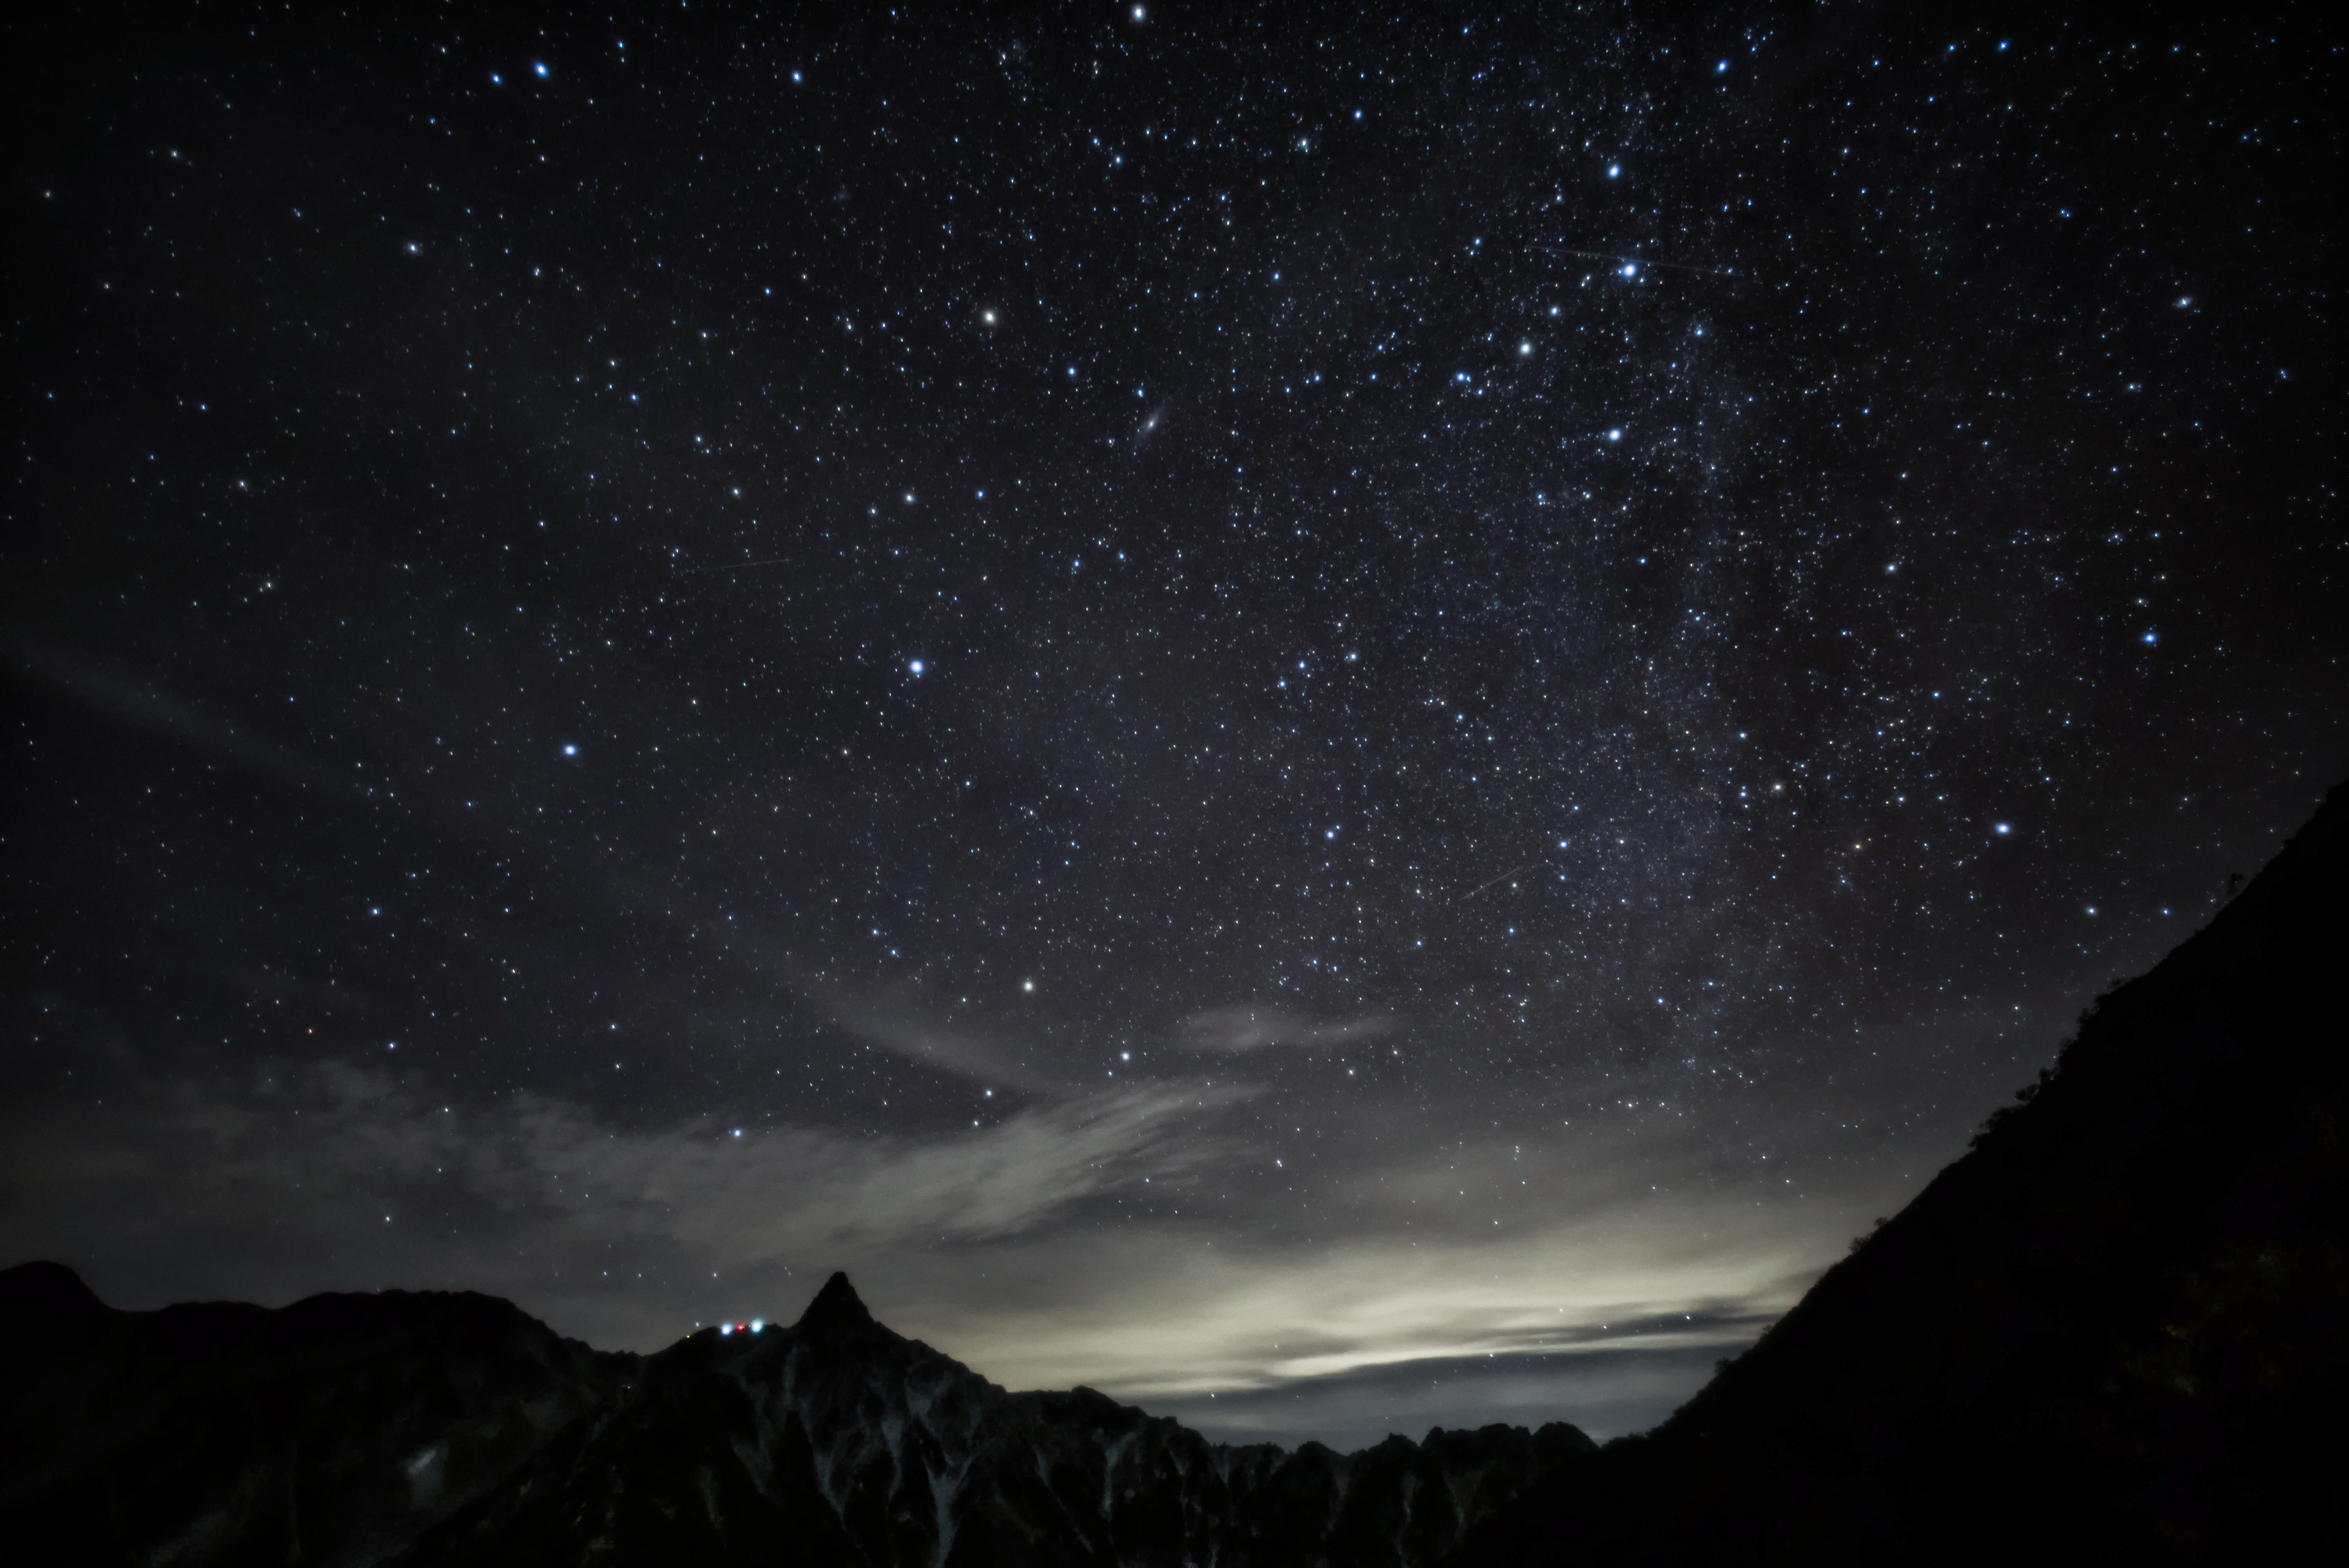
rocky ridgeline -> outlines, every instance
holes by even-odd
[[[704,1330],[652,1357],[598,1353],[560,1336],[503,1301],[471,1295],[327,1295],[274,1312],[242,1305],[194,1305],[142,1314],[109,1310],[67,1269],[36,1263],[0,1274],[0,1332],[35,1353],[11,1376],[0,1444],[0,1534],[33,1549],[22,1561],[95,1563],[576,1563],[1019,1564],[1426,1565],[1444,1562],[1468,1530],[1592,1444],[1571,1426],[1432,1433],[1343,1456],[1321,1448],[1226,1447],[1092,1391],[1013,1394],[873,1321],[844,1277],[835,1275],[796,1326],[755,1335]]]

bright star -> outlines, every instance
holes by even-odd
[[[916,659],[910,661],[908,667],[911,674],[917,676],[923,674],[925,666],[922,660]]]
[[[576,744],[565,744],[563,748],[564,756],[575,756],[577,751]]]

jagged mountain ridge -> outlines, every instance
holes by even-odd
[[[41,1346],[8,1385],[0,1442],[0,1532],[45,1561],[93,1564],[656,1563],[854,1564],[1350,1564],[1433,1568],[1468,1529],[1521,1491],[1537,1471],[1590,1450],[1588,1439],[1567,1424],[1392,1439],[1358,1454],[1221,1445],[1092,1391],[1013,1394],[873,1321],[844,1277],[834,1275],[796,1325],[755,1335],[705,1329],[651,1357],[593,1352],[492,1297],[400,1293],[315,1297],[278,1312],[227,1303],[116,1313],[59,1265],[34,1264],[0,1273],[0,1324],[12,1344]]]
[[[2349,1396],[2349,1035],[2336,987],[2349,940],[2349,789],[2344,784],[2251,885],[2151,972],[2114,990],[2090,1010],[2056,1067],[1985,1125],[1973,1149],[1818,1282],[1779,1324],[1658,1429],[1560,1470],[1469,1538],[1462,1561],[1513,1568],[1593,1564],[1977,1563],[2020,1552],[2035,1561],[2161,1563],[2334,1560],[2348,1542],[2339,1414]]]

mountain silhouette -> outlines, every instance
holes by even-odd
[[[1661,1428],[1557,1470],[1468,1538],[1459,1561],[1504,1568],[1578,1564],[1975,1562],[2158,1563],[2346,1560],[2343,1495],[2349,1449],[2339,1423],[2349,1397],[2349,1282],[2341,1224],[2349,1209],[2349,1040],[2341,997],[2349,937],[2349,786],[2339,787],[2268,868],[2156,969],[2100,999],[2053,1068],[1986,1124],[1972,1150],[1819,1280],[1793,1310]]]
[[[2153,971],[2101,998],[2052,1069],[1989,1120],[1971,1150],[1827,1273],[1783,1320],[1656,1431],[1597,1449],[1570,1425],[1434,1432],[1356,1452],[1226,1446],[1091,1390],[1014,1394],[874,1321],[844,1274],[833,1274],[791,1328],[702,1330],[652,1356],[594,1352],[500,1300],[470,1294],[323,1295],[276,1311],[236,1303],[111,1310],[62,1265],[32,1262],[0,1275],[0,1539],[11,1564],[789,1564],[849,1568],[1217,1564],[1224,1568],[1560,1568],[1580,1564],[2340,1561],[2349,1359],[2349,1039],[2337,998],[2349,938],[2349,786],[2342,787],[2263,872]]]
[[[0,1333],[15,1350],[0,1389],[0,1538],[13,1564],[802,1564],[811,1568],[1092,1564],[1367,1565],[1437,1568],[1468,1530],[1523,1491],[1537,1472],[1591,1450],[1590,1439],[1566,1423],[1396,1437],[1362,1452],[1224,1446],[1091,1390],[1013,1394],[874,1321],[844,1275],[833,1274],[792,1328],[706,1328],[650,1357],[599,1353],[560,1336],[503,1301],[471,1295],[318,1295],[282,1310],[211,1303],[144,1313],[109,1310],[67,1268],[39,1262],[0,1272]]]

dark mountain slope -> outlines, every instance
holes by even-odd
[[[556,1335],[502,1300],[472,1295],[324,1295],[274,1312],[243,1304],[193,1304],[146,1314],[109,1310],[66,1268],[33,1263],[0,1273],[0,1341],[10,1348],[0,1383],[0,1532],[15,1562],[264,1563],[364,1561],[509,1474],[543,1443],[635,1375],[636,1357],[601,1355]]]
[[[1461,1560],[1479,1564],[1981,1561],[1998,1555],[2074,1562],[2294,1561],[2314,1542],[2344,1543],[2343,1477],[2349,1450],[2337,1423],[2349,1394],[2349,1274],[2343,1246],[2349,1046],[2342,999],[2349,938],[2349,787],[2343,788],[2243,894],[2153,971],[2109,994],[2085,1018],[2056,1070],[1987,1126],[1973,1149],[1820,1282],[1773,1331],[1658,1430],[1560,1471],[1475,1535]]]
[[[936,1352],[880,1326],[837,1274],[793,1327],[754,1334],[705,1330],[653,1357],[602,1356],[555,1336],[504,1302],[470,1295],[320,1296],[282,1311],[216,1304],[131,1314],[106,1309],[68,1270],[30,1264],[0,1274],[0,1329],[17,1350],[0,1431],[0,1532],[16,1562],[88,1564],[528,1563],[1076,1564],[1218,1563],[1229,1568],[1432,1568],[1543,1468],[1589,1451],[1588,1439],[1567,1425],[1400,1437],[1358,1455],[1211,1446],[1194,1432],[1091,1392],[1009,1394]]]

